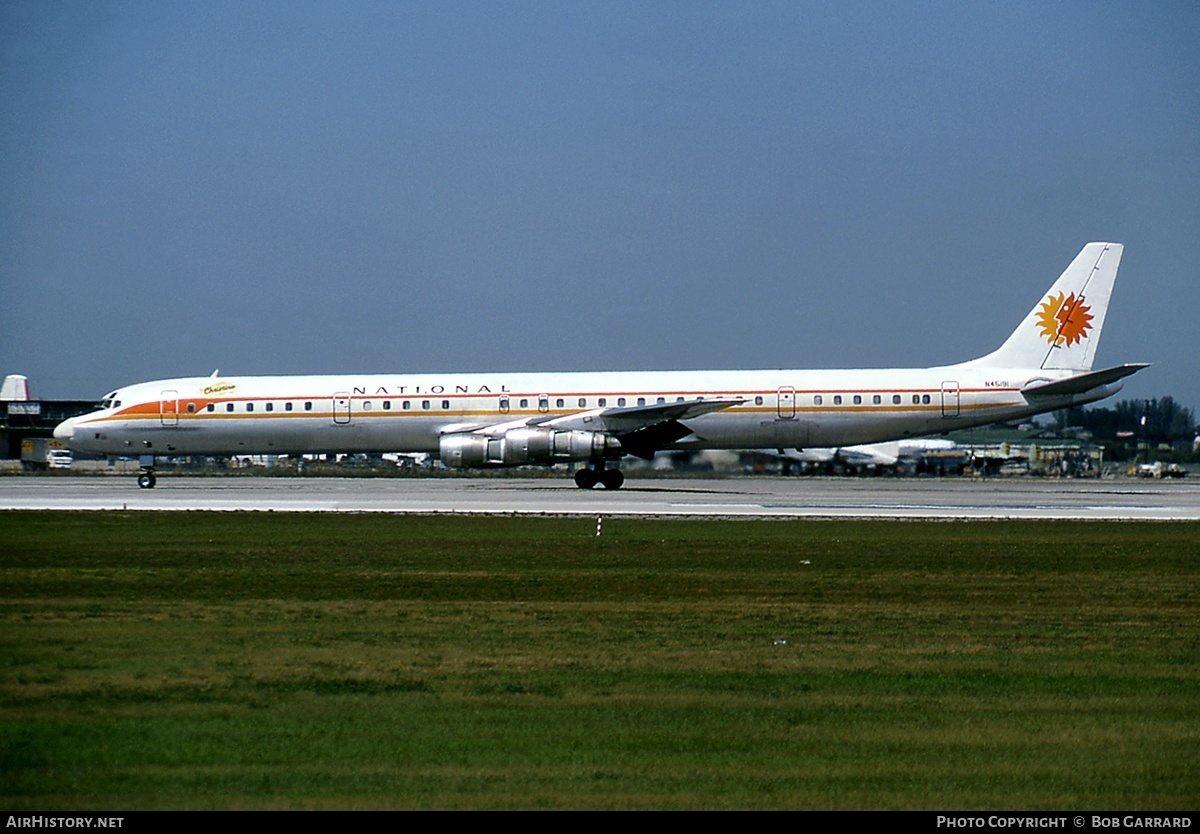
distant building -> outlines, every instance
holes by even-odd
[[[52,439],[54,429],[62,420],[95,411],[95,400],[37,400],[31,398],[28,379],[20,375],[8,375],[0,386],[0,458],[12,460],[21,459],[23,444],[27,455],[30,445],[27,441]]]

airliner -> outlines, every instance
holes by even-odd
[[[913,461],[927,453],[943,454],[961,450],[954,441],[942,439],[911,439],[907,440],[829,448],[816,448],[784,450],[778,454],[786,466],[792,463],[827,466],[839,464],[854,468],[873,467],[895,467],[903,460]]]
[[[106,394],[95,412],[65,420],[53,434],[76,453],[138,457],[142,467],[137,483],[144,489],[155,486],[154,460],[171,456],[272,455],[403,452],[436,454],[447,467],[461,468],[578,464],[573,477],[578,487],[620,489],[625,477],[615,464],[628,454],[650,459],[657,451],[691,449],[776,449],[850,446],[934,435],[966,427],[1013,420],[1100,400],[1120,390],[1120,380],[1148,366],[1133,363],[1092,371],[1093,360],[1122,253],[1121,243],[1089,242],[1000,348],[972,361],[923,369],[420,374],[223,377],[217,375],[133,384]]]

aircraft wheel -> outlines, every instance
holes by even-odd
[[[605,469],[603,472],[599,473],[600,481],[606,489],[613,490],[619,489],[623,485],[625,478],[622,472],[617,469]]]
[[[576,486],[582,489],[592,489],[598,483],[598,475],[593,469],[587,468],[580,468],[574,474],[574,479]]]
[[[143,489],[149,489],[154,487],[156,483],[156,476],[152,473],[143,473],[138,476],[137,481],[139,487]]]

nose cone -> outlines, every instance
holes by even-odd
[[[74,426],[77,418],[69,418],[58,425],[54,430],[53,435],[55,439],[65,442],[69,445],[74,437]]]

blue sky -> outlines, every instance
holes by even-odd
[[[122,384],[181,375],[499,370],[922,366],[965,360],[996,348],[1087,240],[1117,240],[1127,247],[1097,361],[1154,361],[1117,398],[1169,395],[1200,409],[1196,329],[1200,300],[1200,6],[1194,3],[292,2],[28,2],[0,1],[0,263],[5,301],[0,313],[0,373],[26,373],[38,397],[89,398]]]

